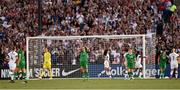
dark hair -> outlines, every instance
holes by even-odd
[[[132,50],[131,46],[128,50]]]
[[[104,52],[104,56],[106,56],[108,52],[108,49],[105,49]]]
[[[84,47],[86,52],[88,52],[88,51],[87,47]]]
[[[15,45],[12,49],[13,50],[15,50],[16,49]]]

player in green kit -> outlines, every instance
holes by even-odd
[[[132,48],[129,48],[128,52],[125,57],[126,57],[126,61],[127,59],[126,63],[127,62],[128,74],[130,78],[131,79],[135,79],[133,77],[133,73],[135,66],[135,61],[136,57],[134,53],[132,52]]]
[[[83,47],[81,52],[80,53],[80,69],[82,73],[82,77],[84,78],[88,78],[89,77],[88,74],[88,51],[86,47]]]
[[[26,66],[25,68],[26,65],[25,60],[25,52],[23,47],[21,46],[19,50],[18,51],[18,58],[19,58],[17,67],[18,69],[18,75],[22,74],[20,75],[22,75],[22,79],[26,79],[26,68],[25,70]],[[27,83],[27,81],[26,80],[23,82]]]
[[[159,57],[160,61],[160,65],[159,63],[160,69],[160,79],[163,78],[164,78],[165,69],[166,67],[166,63],[168,59],[168,58],[165,51],[163,51],[160,55],[160,59]]]

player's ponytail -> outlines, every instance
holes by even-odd
[[[104,56],[106,56],[108,52],[108,49],[105,49],[104,52]]]
[[[86,47],[84,47],[86,52],[89,52],[89,49]]]

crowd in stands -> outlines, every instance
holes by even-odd
[[[25,41],[27,36],[63,36],[96,35],[120,35],[139,34],[143,34],[152,35],[153,33],[157,35],[156,45],[158,50],[168,50],[173,47],[180,48],[180,7],[175,5],[174,0],[42,0],[42,5],[41,3],[42,8],[41,12],[42,18],[42,25],[39,29],[38,24],[38,0],[0,0],[0,55],[0,60],[1,66],[4,62],[5,64],[4,59],[9,50],[10,47],[20,45],[26,45]]]

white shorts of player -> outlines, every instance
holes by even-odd
[[[135,68],[142,68],[142,64],[141,63],[137,63],[136,61],[135,66]]]
[[[109,62],[108,61],[104,61],[104,67],[106,68],[110,68]]]
[[[16,68],[16,63],[9,63],[9,69],[11,70],[15,70]]]
[[[178,63],[171,63],[170,65],[171,69],[179,68],[178,67]]]

